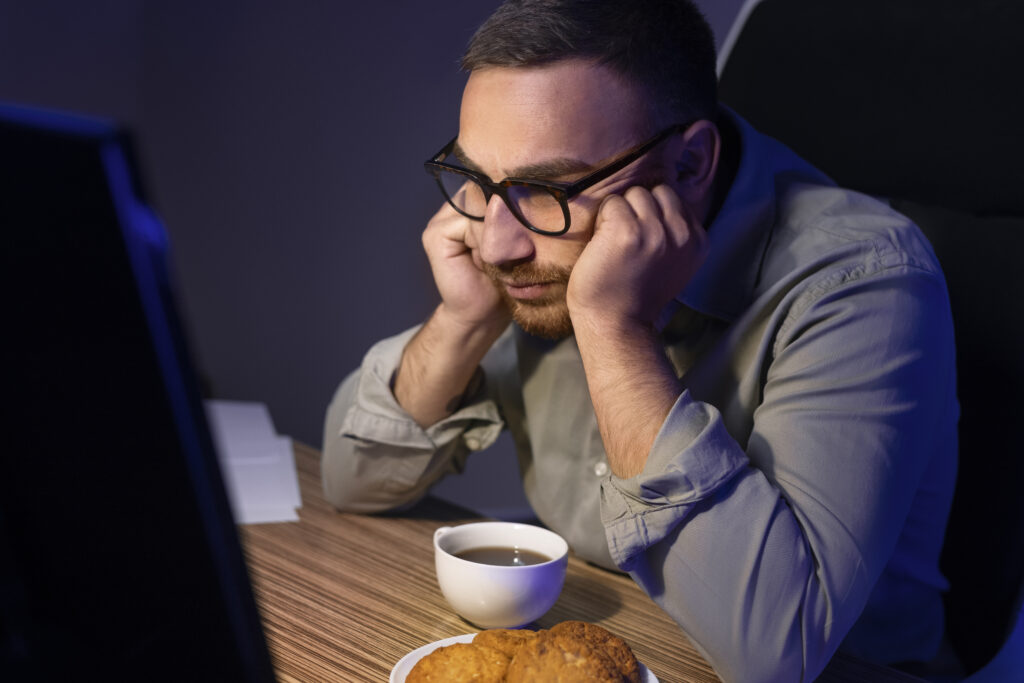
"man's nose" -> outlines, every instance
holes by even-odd
[[[484,262],[498,266],[529,259],[533,255],[534,245],[531,237],[532,233],[514,215],[501,197],[494,195],[490,198],[482,223],[476,223],[479,229],[478,242],[478,254]]]

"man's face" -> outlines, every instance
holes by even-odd
[[[497,181],[510,177],[570,182],[611,161],[649,136],[647,110],[638,90],[624,83],[609,69],[575,59],[538,67],[507,68],[495,67],[474,71],[467,82],[462,101],[458,145],[463,161]],[[570,271],[590,238],[601,200],[611,194],[620,194],[634,184],[650,186],[664,179],[661,161],[655,151],[570,200],[571,228],[561,237],[536,234],[519,223],[498,195],[491,198],[484,220],[472,223],[466,242],[478,266],[490,276],[511,310],[514,318],[527,332],[549,338],[561,338],[573,332],[565,300]]]

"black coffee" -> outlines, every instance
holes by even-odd
[[[478,563],[502,566],[523,566],[539,564],[551,561],[553,558],[529,550],[511,547],[490,546],[470,549],[454,553],[455,557]]]

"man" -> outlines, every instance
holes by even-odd
[[[715,103],[714,49],[709,28],[693,5],[677,1],[509,0],[476,32],[462,61],[468,75],[456,138],[427,164],[447,198],[422,235],[442,303],[422,326],[376,345],[340,388],[327,414],[323,467],[325,492],[339,508],[370,513],[412,503],[507,427],[515,438],[526,493],[539,519],[566,538],[579,557],[625,571],[682,626],[725,680],[811,680],[839,648],[885,663],[931,660],[943,635],[938,558],[955,475],[957,411],[951,322],[944,282],[929,245],[906,219],[870,198],[836,188],[825,176]]]

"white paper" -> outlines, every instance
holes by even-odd
[[[263,523],[298,520],[296,509],[302,506],[291,440],[276,434],[267,406],[260,403],[225,401],[206,401],[205,406],[212,436],[217,450],[222,473],[236,523],[242,524]]]
[[[267,406],[261,403],[215,400],[204,401],[212,433],[222,458],[226,457],[232,460],[241,460],[267,458],[267,446],[277,447],[274,443],[277,437]]]

